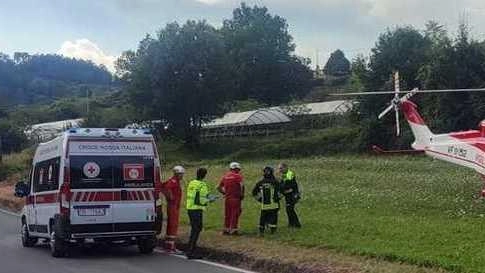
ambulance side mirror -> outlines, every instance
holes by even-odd
[[[29,195],[29,191],[30,189],[28,185],[23,181],[19,181],[15,186],[15,191],[14,195],[17,197],[21,198],[25,197]]]

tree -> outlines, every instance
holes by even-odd
[[[118,74],[122,76],[130,91],[131,101],[141,118],[145,120],[160,119],[168,123],[170,128],[178,135],[184,138],[186,144],[198,144],[201,126],[203,122],[208,121],[217,115],[223,114],[223,104],[229,96],[228,92],[231,86],[224,43],[219,32],[204,21],[188,21],[182,26],[176,23],[169,24],[158,32],[157,38],[147,37],[141,41],[136,52],[125,52],[117,63]]]
[[[479,42],[474,40],[470,37],[470,33],[466,24],[460,23],[458,34],[454,41],[447,36],[446,30],[441,26],[433,22],[427,24],[426,36],[429,40],[432,46],[428,53],[426,66],[424,65],[419,76],[425,88],[430,89],[473,88],[485,87],[485,51]],[[478,122],[485,114],[485,109],[483,106],[485,102],[485,95],[481,93],[472,94],[470,93],[456,93],[452,94],[442,94],[431,96],[427,96],[425,100],[428,116],[431,116],[431,124],[437,131],[446,132],[456,130],[462,130],[475,127]]]
[[[31,56],[28,53],[24,52],[15,52],[14,55],[14,60],[15,64],[24,64],[30,61]]]
[[[360,64],[353,64],[353,75],[354,83],[366,90],[393,90],[393,81],[390,77],[393,70],[399,70],[401,77],[401,90],[408,90],[414,87],[430,89],[476,88],[485,87],[485,51],[482,42],[472,39],[467,25],[462,23],[455,38],[450,38],[445,28],[436,22],[430,21],[422,32],[409,27],[399,28],[382,34],[372,51],[368,66]],[[485,114],[485,93],[447,93],[445,94],[428,94],[414,97],[412,101],[417,101],[421,111],[433,131],[437,133],[462,130],[475,127]],[[376,116],[391,99],[391,96],[369,96],[362,99],[357,108],[358,118],[362,125],[362,142],[365,146],[376,143],[387,146],[393,146],[412,142],[412,137],[407,126],[403,127],[405,138],[394,139],[392,132],[394,128],[392,124],[394,119],[391,115],[383,121],[377,121]]]
[[[306,94],[310,89],[312,74],[308,66],[310,61],[294,56],[295,47],[292,36],[288,33],[288,25],[285,19],[276,15],[271,15],[266,7],[250,7],[243,2],[240,7],[236,8],[231,19],[225,20],[221,29],[234,74],[235,83],[237,90],[235,99],[241,100],[254,99],[266,104],[277,104],[289,101],[292,96],[300,97]]]
[[[412,27],[399,27],[393,30],[389,30],[379,36],[376,46],[372,48],[369,66],[371,73],[371,77],[368,83],[370,88],[376,90],[383,87],[394,87],[385,85],[389,80],[394,71],[399,71],[401,79],[401,85],[402,89],[420,87],[420,83],[417,77],[420,69],[426,61],[426,55],[429,44],[420,31]]]
[[[68,98],[66,99],[61,99],[49,105],[48,110],[52,116],[53,120],[62,120],[78,118],[84,115],[84,105],[80,104],[79,100],[72,98]]]
[[[11,121],[7,119],[0,119],[0,133],[1,149],[2,147],[1,153],[6,153],[19,152],[23,148],[25,148],[25,144],[28,143],[22,127],[19,126]]]
[[[332,53],[324,68],[324,72],[328,75],[337,76],[345,76],[349,74],[350,72],[350,62],[345,56],[343,52],[339,49],[338,49]]]

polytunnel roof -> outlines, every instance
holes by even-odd
[[[236,126],[259,125],[265,124],[284,123],[292,121],[288,116],[278,109],[259,109],[259,110],[240,112],[226,113],[222,118],[218,118],[208,123],[203,126],[205,128],[212,128],[228,126]]]
[[[330,101],[315,103],[310,103],[306,104],[306,107],[308,107],[310,111],[308,114],[311,115],[339,113],[344,113],[352,109],[354,103],[350,100],[336,100],[334,101]]]
[[[342,114],[347,112],[353,108],[354,101],[350,100],[336,100],[330,101],[311,103],[298,105],[297,106],[303,107],[304,110],[307,110],[300,114],[302,115],[310,115],[333,114]],[[270,108],[285,111],[285,106],[278,106]]]
[[[59,121],[36,124],[32,125],[23,132],[29,137],[35,136],[42,139],[51,139],[63,133],[66,129],[71,128],[79,127],[83,120],[82,118],[78,119],[72,119]]]

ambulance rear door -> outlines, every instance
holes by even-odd
[[[88,229],[97,232],[117,232],[152,231],[155,218],[154,174],[155,160],[154,143],[149,139],[143,140],[101,139],[103,140],[94,140],[69,141],[69,163],[71,167],[71,189],[73,193],[72,201],[71,220],[72,225],[82,225],[97,224]]]
[[[71,223],[73,226],[73,233],[109,233],[113,232],[113,207],[115,199],[115,192],[113,191],[114,181],[112,152],[108,150],[101,152],[99,148],[107,142],[98,142],[81,140],[69,141],[69,154],[68,161],[70,172],[70,183],[72,195],[71,198]]]

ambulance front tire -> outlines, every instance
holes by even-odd
[[[145,254],[151,254],[153,251],[156,245],[156,239],[155,237],[151,237],[149,238],[139,238],[138,241],[138,246],[140,253]]]
[[[37,243],[38,239],[39,238],[32,237],[30,236],[27,225],[23,220],[21,233],[22,245],[24,247],[32,247]]]

